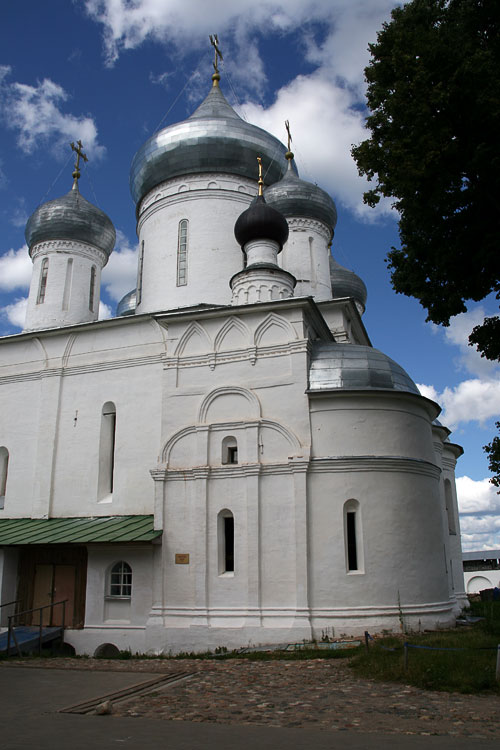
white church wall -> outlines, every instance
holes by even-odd
[[[297,281],[294,293],[296,297],[305,296],[313,296],[316,302],[332,299],[332,294],[330,277],[329,258],[330,252],[329,245],[331,234],[327,226],[316,220],[296,217],[287,219],[289,227],[289,237],[283,248],[282,252],[278,257],[279,265],[294,276]]]
[[[219,174],[202,174],[175,178],[158,186],[145,197],[140,206],[138,224],[139,243],[144,245],[141,300],[137,307],[137,313],[170,309],[203,303],[230,304],[231,292],[228,283],[231,276],[243,268],[243,254],[234,237],[234,225],[238,217],[248,206],[255,195],[257,185],[246,178]],[[178,227],[181,220],[188,221],[187,250],[187,274],[185,279],[178,278]]]

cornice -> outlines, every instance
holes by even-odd
[[[343,457],[332,457],[312,458],[310,464],[310,473],[317,473],[373,472],[373,471],[413,473],[439,479],[442,471],[438,466],[422,459],[399,456],[347,456]]]
[[[51,240],[38,243],[34,245],[29,254],[34,262],[39,257],[49,254],[58,253],[68,255],[78,255],[87,259],[90,258],[98,263],[101,267],[105,266],[108,260],[108,256],[106,253],[92,245],[79,241],[59,239],[61,240]]]

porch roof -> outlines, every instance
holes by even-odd
[[[0,519],[0,545],[60,544],[77,543],[98,543],[149,542],[161,535],[163,531],[154,529],[154,520],[153,515],[128,515],[126,516],[88,517],[38,519],[27,518]]]

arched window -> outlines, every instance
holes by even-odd
[[[179,222],[178,233],[177,271],[177,286],[186,285],[187,283],[187,258],[188,236],[188,221],[184,219]]]
[[[96,267],[92,264],[90,276],[89,291],[89,310],[94,313],[95,291],[96,271]]]
[[[445,504],[448,522],[449,533],[455,536],[457,532],[452,490],[450,480],[444,479],[444,484]]]
[[[8,473],[9,453],[7,449],[3,445],[0,449],[0,509],[4,509],[7,480]]]
[[[69,258],[67,261],[63,298],[62,309],[66,311],[69,307],[69,302],[71,290],[72,277],[73,263],[73,259]]]
[[[353,499],[349,499],[344,505],[344,536],[346,567],[347,573],[356,572],[364,572],[364,566],[362,536],[361,517],[359,502]]]
[[[48,258],[43,258],[41,266],[40,277],[38,293],[37,300],[37,304],[43,304],[45,299],[46,290],[48,274],[48,270],[49,262]]]
[[[131,597],[132,589],[132,570],[129,564],[124,561],[118,561],[111,569],[109,579],[108,595],[112,597],[129,598]]]
[[[237,443],[236,439],[232,436],[228,436],[223,439],[222,444],[222,449],[221,464],[238,464],[238,450]]]
[[[136,289],[136,305],[140,304],[142,297],[143,266],[144,258],[144,239],[141,243],[138,264],[137,280]]]
[[[106,402],[102,408],[99,453],[98,500],[102,500],[113,494],[114,480],[115,450],[116,416],[116,406],[111,402]]]
[[[219,574],[234,573],[235,568],[234,561],[235,556],[234,533],[234,518],[232,512],[224,508],[218,515],[218,562]]]

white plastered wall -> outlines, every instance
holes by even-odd
[[[136,313],[165,310],[204,303],[231,304],[229,281],[233,275],[243,268],[243,254],[234,236],[234,226],[238,217],[249,205],[257,191],[256,183],[243,177],[204,174],[172,179],[158,186],[145,197],[140,205],[137,228],[140,246],[144,241],[141,300],[137,307]],[[177,285],[178,229],[180,220],[188,220],[187,253],[187,284]]]

